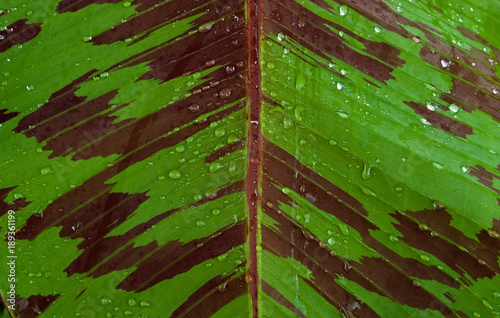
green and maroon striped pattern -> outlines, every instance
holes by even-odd
[[[4,0],[0,4],[0,227],[6,235],[9,210],[15,211],[16,236],[16,307],[9,314],[18,317],[500,317],[500,21],[500,3],[495,0],[474,1],[310,0]],[[0,293],[7,300],[9,268],[4,258],[0,267]],[[8,255],[7,241],[0,245],[1,255]]]

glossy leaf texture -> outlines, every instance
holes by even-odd
[[[249,1],[221,0],[135,0],[3,0],[0,18],[0,91],[1,195],[0,227],[7,237],[9,217],[14,215],[16,245],[1,244],[0,290],[5,301],[10,297],[8,256],[15,256],[15,316],[24,317],[490,317],[500,316],[500,116],[499,1],[413,1],[275,0]]]

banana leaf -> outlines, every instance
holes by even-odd
[[[6,308],[1,317],[412,317],[500,317],[500,19],[500,2],[493,0],[474,1],[412,0],[1,0],[0,5],[0,225],[1,232],[0,293]]]

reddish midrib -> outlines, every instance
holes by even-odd
[[[260,89],[261,77],[259,58],[260,47],[259,42],[261,32],[260,28],[261,24],[261,14],[260,12],[262,0],[245,0],[247,7],[247,56],[248,66],[247,85],[249,101],[248,126],[248,169],[246,178],[247,184],[246,191],[249,211],[248,220],[249,246],[249,268],[247,278],[252,305],[252,317],[258,317],[258,304],[257,306],[258,292],[257,251],[258,227],[258,207],[260,203],[259,192],[259,181],[261,158],[261,147],[260,116],[261,102],[262,98]]]

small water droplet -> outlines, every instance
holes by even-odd
[[[392,234],[390,234],[389,237],[390,241],[394,242],[398,242],[399,240],[400,239],[396,236]]]
[[[235,67],[233,66],[228,66],[230,65],[226,66],[225,70],[227,74],[231,74],[235,71]]]
[[[211,30],[211,29],[214,24],[214,22],[210,22],[203,24],[198,27],[198,31],[202,33],[205,33]]]
[[[347,15],[349,11],[349,7],[348,7],[345,5],[341,5],[339,8],[339,13],[342,17],[343,16]]]
[[[92,36],[91,36],[87,35],[89,36],[84,36],[83,38],[84,42],[88,42],[92,40]]]
[[[381,33],[382,29],[380,27],[376,26],[375,28],[374,26],[374,31],[377,33]]]
[[[460,109],[457,105],[453,104],[452,104],[449,106],[449,110],[455,113],[457,113]]]
[[[226,132],[225,133],[225,129],[224,127],[220,127],[215,130],[214,135],[217,137],[222,137],[224,136]]]
[[[450,63],[448,60],[442,59],[441,62],[442,67],[446,68],[447,67],[451,64]]]
[[[196,223],[197,226],[199,227],[203,227],[205,224],[206,223],[202,220],[198,220]]]
[[[475,312],[473,313],[474,317],[479,318],[481,317],[481,314],[477,312]]]
[[[229,88],[225,88],[223,89],[219,92],[219,96],[221,99],[225,99],[229,98],[231,94],[231,90]]]
[[[267,68],[272,70],[273,69],[275,68],[275,64],[272,62],[268,62],[267,64]]]
[[[337,145],[337,142],[332,138],[329,139],[329,144],[333,146]]]
[[[140,302],[140,306],[145,307],[146,307],[150,306],[149,302],[145,301],[147,300],[143,300]]]
[[[500,292],[496,291],[498,292],[494,292],[493,294],[495,298],[500,298]]]
[[[462,166],[462,172],[467,173],[469,170],[470,169],[466,166]]]
[[[298,121],[302,121],[303,120],[302,116],[302,112],[304,109],[305,108],[301,106],[297,106],[299,107],[296,107],[294,113],[295,113],[295,117]]]
[[[492,229],[487,229],[488,235],[493,238],[500,238],[500,234],[494,230]]]
[[[27,87],[26,85],[26,90],[31,91],[35,90],[34,89],[34,86],[32,85],[28,85]]]
[[[425,261],[430,261],[430,260],[429,256],[428,256],[424,254],[421,254],[419,255],[422,260]]]
[[[436,105],[430,101],[429,100],[426,104],[426,108],[430,110],[431,111],[435,111],[436,109]]]
[[[222,212],[218,209],[213,209],[211,213],[212,213],[212,215],[216,216],[220,214]]]
[[[342,90],[344,86],[343,83],[339,82],[337,82],[336,86],[338,90]]]
[[[370,178],[371,166],[370,166],[365,163],[363,167],[362,176],[363,179],[366,180]]]
[[[283,118],[283,125],[284,129],[289,129],[293,127],[293,120],[287,115],[286,114]]]
[[[43,175],[48,175],[51,171],[49,167],[45,167],[41,169],[40,173]]]
[[[336,241],[335,240],[333,237],[330,237],[327,242],[329,245],[334,245]]]
[[[173,170],[169,172],[169,177],[172,179],[179,179],[181,177],[181,173],[177,170]]]
[[[432,162],[432,164],[435,168],[439,170],[443,170],[444,168],[445,167],[441,164],[437,162]]]
[[[337,115],[343,119],[347,119],[349,116],[347,113],[340,111],[335,113],[337,114]]]
[[[104,305],[110,304],[111,303],[111,299],[110,299],[107,297],[102,297],[101,299],[101,303]]]
[[[305,77],[304,77],[302,72],[299,72],[296,77],[296,89],[299,90],[304,86],[306,82]]]
[[[374,190],[369,189],[369,188],[364,186],[360,186],[360,190],[366,195],[376,197],[376,194],[372,191]]]
[[[131,306],[136,306],[137,304],[136,300],[134,298],[130,298],[128,301],[128,305]]]
[[[495,88],[492,90],[493,94],[496,94],[494,95],[498,94],[498,90],[499,89]]]

